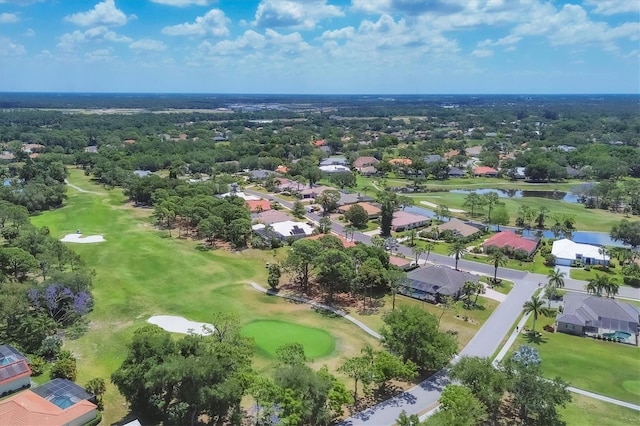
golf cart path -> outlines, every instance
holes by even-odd
[[[269,295],[280,297],[300,303],[305,303],[317,308],[329,311],[346,319],[356,325],[368,334],[377,339],[381,339],[381,335],[370,328],[360,321],[341,310],[318,302],[302,296],[279,294],[278,292],[265,288],[254,282],[249,283],[254,289]]]
[[[66,185],[78,191],[78,192],[90,194],[100,195],[104,195],[104,193],[93,191],[86,190],[79,187],[75,185],[70,183],[66,178],[64,181],[64,182]]]

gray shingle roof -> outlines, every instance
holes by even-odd
[[[564,306],[563,313],[558,316],[557,321],[576,325],[615,329],[626,331],[629,324],[636,324],[631,329],[637,329],[637,325],[640,317],[640,311],[632,305],[611,298],[587,295],[575,293],[569,293],[564,296]]]
[[[446,266],[440,265],[421,267],[407,274],[407,286],[416,289],[432,294],[437,294],[453,296],[458,294],[461,290],[465,281],[469,281],[478,282],[478,277],[467,272],[457,271]]]

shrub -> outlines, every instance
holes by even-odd
[[[37,355],[30,358],[30,367],[32,372],[32,376],[38,376],[42,374],[43,373],[46,366],[46,360],[42,357]]]
[[[76,359],[72,356],[66,356],[57,360],[53,365],[51,371],[51,378],[62,378],[67,379],[71,381],[75,381],[77,376],[76,363]]]
[[[555,266],[556,261],[556,257],[552,254],[548,254],[544,257],[545,259],[544,263],[546,267],[547,266],[551,266],[549,267]]]
[[[57,335],[51,335],[44,338],[41,344],[41,346],[37,354],[48,359],[53,359],[57,357],[60,352],[62,345],[62,339]]]

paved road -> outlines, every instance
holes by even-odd
[[[516,284],[506,298],[498,307],[462,351],[460,355],[469,356],[489,357],[495,352],[513,324],[520,314],[525,301],[531,298],[541,283],[546,283],[548,278],[544,275],[504,268],[500,268],[498,272],[499,277],[512,281]],[[418,414],[436,406],[442,390],[449,382],[445,368],[423,382],[395,397],[354,415],[339,424],[344,425],[392,425],[403,410],[410,414]],[[474,273],[493,276],[494,268],[490,265],[461,259],[458,263],[459,269]],[[456,259],[433,253],[429,257],[429,261],[454,267]],[[640,300],[640,290],[622,286],[619,291],[619,296]],[[585,281],[565,279],[565,289],[584,292]],[[371,244],[371,237],[355,231],[353,240],[367,244]],[[397,252],[409,257],[414,257],[410,247],[398,245]],[[332,230],[340,234],[344,234],[344,228],[340,223],[332,222]],[[271,197],[287,208],[292,208],[293,203],[273,197]],[[314,213],[308,213],[306,218],[318,222],[322,216]],[[264,195],[250,190],[244,192],[262,196]]]

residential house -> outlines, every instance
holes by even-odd
[[[417,266],[415,263],[403,257],[395,256],[390,254],[389,259],[389,264],[397,267],[401,269],[406,271],[411,269]]]
[[[433,155],[426,155],[424,159],[425,163],[429,164],[438,162],[443,161],[443,160],[442,156],[435,154],[431,154]]]
[[[85,147],[84,151],[88,153],[97,153],[98,151],[98,147],[96,146],[89,146]]]
[[[377,174],[378,172],[377,168],[374,166],[364,166],[366,167],[362,167],[359,171],[361,175],[366,176],[372,176]]]
[[[282,174],[286,174],[289,170],[287,166],[283,165],[279,165],[276,169],[275,171],[278,173]]]
[[[516,167],[513,172],[513,173],[512,177],[515,179],[526,179],[526,168],[524,167]]]
[[[422,266],[408,273],[406,282],[399,290],[400,293],[410,297],[435,303],[440,303],[442,296],[449,296],[456,300],[460,298],[462,294],[462,289],[466,281],[478,282],[478,276],[472,274],[467,272],[459,271],[443,265],[435,265],[431,266]]]
[[[135,170],[134,169],[133,174],[140,178],[142,178],[150,176],[152,173],[151,171],[147,170]]]
[[[320,171],[330,174],[337,173],[345,172],[349,172],[352,170],[348,167],[343,165],[325,165],[319,167]]]
[[[265,211],[271,210],[271,206],[270,201],[264,199],[260,199],[258,200],[248,200],[247,199],[246,204],[248,208],[251,213],[259,213]]]
[[[457,150],[450,150],[444,154],[444,158],[448,160],[455,156],[459,155],[461,153]]]
[[[447,231],[451,231],[454,236],[465,238],[471,237],[480,233],[482,230],[474,226],[468,224],[456,218],[451,218],[448,222],[435,226],[431,226],[428,230],[434,229],[437,227],[439,232]]]
[[[263,224],[256,224],[252,226],[252,230],[261,237],[266,239],[270,239],[274,237],[280,239],[281,241],[288,240],[294,240],[312,235],[314,230],[313,227],[306,223],[287,220],[287,221],[271,223],[268,227]]]
[[[15,158],[14,154],[8,151],[1,151],[0,154],[0,160],[12,160]]]
[[[563,296],[563,310],[557,314],[556,321],[557,331],[577,335],[602,335],[611,334],[613,338],[620,337],[622,342],[637,345],[638,339],[638,324],[640,320],[640,309],[630,304],[611,298],[569,292]]]
[[[402,166],[411,166],[412,164],[412,160],[407,158],[395,158],[390,160],[389,159],[389,163],[393,165]]]
[[[302,198],[305,199],[315,198],[324,191],[327,190],[335,190],[335,188],[321,185],[322,186],[315,186],[310,188],[308,187],[303,189],[299,191]]]
[[[256,223],[270,224],[278,222],[283,222],[289,220],[291,220],[291,216],[287,212],[283,210],[266,210],[259,212],[253,213],[251,216],[253,222]]]
[[[380,207],[368,202],[355,202],[357,203],[342,205],[338,208],[338,212],[343,214],[347,211],[353,206],[360,206],[367,212],[369,219],[375,219],[379,217],[381,213]]]
[[[585,265],[608,265],[610,261],[609,255],[603,252],[604,248],[600,246],[596,246],[588,244],[583,244],[574,242],[565,238],[563,239],[554,241],[552,247],[552,254],[555,258],[555,264],[561,266],[569,266],[575,262],[580,262]]]
[[[401,232],[407,230],[413,229],[428,225],[430,223],[430,219],[427,217],[415,214],[402,211],[394,212],[392,223],[391,230],[397,232]]]
[[[9,426],[26,425],[69,426],[83,426],[97,417],[98,411],[95,401],[95,396],[88,393],[82,388],[74,383],[64,379],[55,379],[31,390],[26,390],[0,401],[0,424]]]
[[[466,148],[465,152],[467,156],[474,157],[475,157],[479,156],[483,149],[482,146],[479,145],[471,147],[467,148]]]
[[[321,161],[319,165],[320,167],[325,166],[339,165],[342,166],[348,166],[348,162],[346,158],[343,156],[332,156],[326,158]]]
[[[379,163],[379,160],[372,156],[362,156],[353,161],[353,167],[358,171],[362,172],[362,169],[366,167],[374,166]]]
[[[481,166],[474,168],[473,171],[475,177],[497,177],[498,173],[499,172],[495,169],[491,167],[484,166]]]
[[[23,144],[22,145],[21,150],[26,153],[31,153],[41,151],[45,149],[45,146],[41,144],[27,143]]]
[[[249,171],[249,178],[254,181],[263,181],[267,179],[271,176],[275,175],[275,172],[268,170],[260,169],[258,170],[253,170]]]
[[[247,194],[241,191],[231,191],[223,194],[218,195],[219,198],[224,198],[234,196],[241,198],[246,201],[257,201],[262,199],[259,197]]]
[[[311,144],[317,147],[321,147],[325,145],[326,145],[326,140],[322,139],[318,139],[320,140],[316,140]]]
[[[0,397],[8,394],[12,392],[26,388],[30,386],[31,371],[28,360],[23,354],[13,347],[9,345],[0,345]]]
[[[334,234],[325,234],[319,233],[321,234],[315,234],[308,237],[307,238],[307,239],[312,240],[317,240],[328,235],[339,239],[341,242],[344,248],[347,248],[355,246],[356,244],[354,241],[348,240],[343,236],[342,235]]]
[[[483,244],[483,246],[486,252],[491,246],[509,252],[514,252],[520,250],[524,251],[527,255],[529,257],[533,256],[538,247],[540,240],[538,237],[523,237],[511,231],[503,231],[495,234],[486,240]]]
[[[465,173],[462,169],[455,167],[450,167],[447,174],[448,174],[448,177],[453,178],[459,178],[463,177]]]

